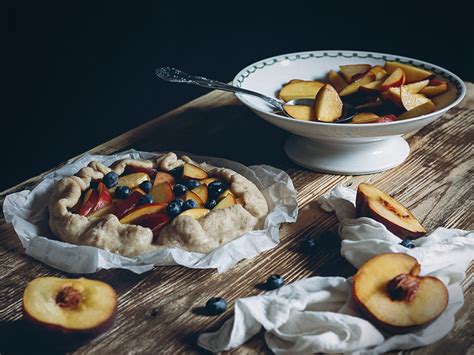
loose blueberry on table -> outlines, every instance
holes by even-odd
[[[406,248],[411,249],[415,248],[415,244],[410,240],[408,239],[404,239],[406,240],[402,240],[399,244],[405,247]]]
[[[284,284],[284,280],[282,276],[277,274],[272,274],[267,280],[265,284],[265,288],[268,290],[274,290],[279,288],[283,286]]]
[[[206,307],[205,308],[206,312],[210,315],[215,315],[223,313],[226,309],[227,307],[227,303],[225,299],[220,297],[214,297],[209,299],[206,303]]]
[[[108,173],[100,180],[92,180],[89,188],[83,193],[82,202],[70,212],[74,211],[90,219],[97,218],[113,213],[122,223],[138,225],[152,229],[154,235],[173,219],[182,214],[197,219],[204,217],[212,208],[220,209],[229,207],[237,203],[241,203],[227,188],[228,184],[215,178],[210,178],[204,170],[197,166],[186,163],[183,167],[177,168],[169,172],[161,171],[151,168],[146,168],[127,166],[124,173],[120,176],[112,171]]]
[[[301,245],[301,249],[303,253],[309,254],[313,252],[316,248],[317,244],[317,241],[313,238],[309,237],[305,237],[302,242]]]

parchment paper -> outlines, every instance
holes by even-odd
[[[8,195],[4,201],[3,212],[7,223],[11,223],[28,255],[50,266],[69,273],[92,273],[101,269],[122,268],[138,273],[149,271],[155,266],[180,265],[192,268],[215,268],[220,272],[224,272],[243,259],[253,258],[261,252],[275,247],[279,241],[279,224],[286,222],[295,222],[298,214],[296,195],[296,191],[290,178],[285,172],[270,166],[262,165],[246,167],[236,162],[217,158],[196,156],[177,152],[178,156],[186,154],[198,162],[206,162],[219,167],[227,167],[241,174],[256,184],[265,197],[269,206],[269,213],[265,220],[263,229],[249,232],[207,254],[186,251],[176,248],[169,248],[135,257],[125,257],[92,246],[81,246],[59,241],[52,233],[48,225],[48,202],[50,191],[55,183],[63,177],[72,175],[93,160],[99,161],[106,165],[111,165],[114,161],[126,158],[141,159],[154,159],[160,154],[130,150],[118,154],[107,156],[86,154],[49,174],[31,191],[26,190]]]

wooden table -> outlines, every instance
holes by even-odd
[[[97,338],[74,342],[57,343],[59,339],[39,338],[32,335],[22,322],[21,305],[22,293],[27,283],[37,276],[71,276],[51,268],[25,255],[20,243],[11,226],[0,220],[0,354],[13,352],[140,353],[196,353],[205,351],[197,347],[196,340],[199,333],[216,329],[231,316],[234,299],[258,294],[262,291],[255,286],[274,273],[282,274],[288,282],[316,275],[349,276],[356,270],[339,255],[339,239],[320,233],[336,229],[337,221],[334,215],[322,211],[316,202],[316,198],[338,184],[355,188],[361,181],[369,181],[395,196],[415,213],[428,230],[441,226],[450,228],[473,229],[472,143],[474,118],[474,105],[455,108],[436,121],[408,137],[411,150],[410,158],[400,167],[382,173],[360,176],[342,176],[321,174],[303,169],[290,162],[283,152],[283,143],[288,134],[263,121],[243,106],[229,93],[212,92],[95,148],[89,153],[108,154],[131,148],[148,151],[182,150],[202,155],[211,155],[238,161],[247,165],[264,163],[283,169],[290,174],[298,191],[299,215],[297,223],[281,226],[281,244],[251,260],[243,261],[224,274],[219,274],[214,270],[193,270],[182,267],[160,267],[141,275],[122,270],[105,270],[87,277],[103,280],[112,285],[119,294],[119,315],[113,328]],[[458,312],[456,325],[450,334],[442,340],[428,347],[416,350],[417,353],[467,353],[472,343],[473,318],[469,318],[474,300],[471,285],[473,271],[472,264],[469,275],[463,282],[466,298],[464,307]],[[196,314],[195,309],[203,305],[211,296],[224,296],[230,304],[226,313],[217,317],[208,317]],[[269,353],[261,333],[234,353]],[[319,249],[311,257],[298,252],[299,243],[306,235],[318,238]],[[32,187],[41,180],[41,174],[0,194],[1,202],[6,194]]]

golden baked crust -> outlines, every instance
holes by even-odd
[[[262,194],[253,183],[241,175],[229,169],[215,167],[205,163],[199,164],[184,156],[179,160],[175,153],[167,153],[159,156],[155,161],[127,159],[116,162],[109,168],[98,162],[91,162],[87,167],[83,168],[74,176],[64,178],[55,185],[49,202],[49,225],[54,234],[63,241],[75,244],[95,246],[125,256],[134,256],[168,247],[175,247],[194,252],[207,253],[224,244],[255,228],[268,212],[267,202]],[[112,170],[121,176],[127,165],[150,168],[156,168],[162,171],[169,171],[184,164],[185,161],[199,166],[211,176],[226,180],[232,193],[243,200],[244,205],[234,205],[225,209],[213,210],[205,216],[197,220],[187,216],[178,216],[172,222],[162,229],[158,238],[153,238],[152,230],[140,226],[120,223],[117,217],[111,214],[92,220],[70,211],[80,200],[82,192],[89,187],[92,179],[99,179]]]

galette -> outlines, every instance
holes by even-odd
[[[166,248],[177,248],[200,253],[207,253],[262,225],[268,211],[266,199],[254,183],[232,170],[213,166],[206,163],[199,164],[186,156],[179,157],[174,153],[165,153],[152,160],[127,159],[116,161],[110,168],[95,160],[73,176],[65,177],[55,184],[49,202],[49,225],[52,231],[60,240],[74,244],[93,246],[125,256],[134,256]]]

